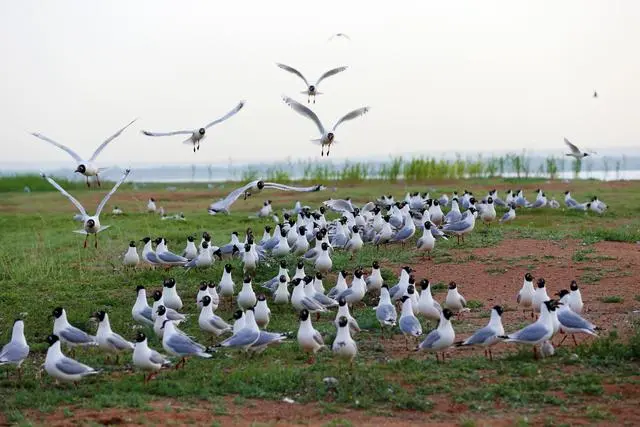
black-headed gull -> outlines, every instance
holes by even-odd
[[[0,351],[0,366],[8,364],[13,364],[17,366],[19,376],[21,376],[21,366],[22,364],[29,354],[29,347],[25,338],[24,331],[24,321],[19,319],[15,320],[13,325],[11,339],[8,343],[4,345]]]
[[[590,155],[591,154],[596,154],[594,153],[589,153],[581,151],[577,146],[572,143],[566,138],[564,138],[564,141],[571,151],[571,153],[566,153],[566,156],[570,156],[575,158],[579,160]]]
[[[50,143],[67,152],[77,163],[77,167],[74,172],[83,174],[86,178],[87,186],[90,186],[89,179],[90,176],[95,176],[98,186],[100,186],[99,173],[108,168],[99,168],[95,163],[96,159],[103,149],[114,139],[120,135],[123,131],[138,119],[135,119],[119,130],[103,142],[94,152],[88,160],[83,160],[76,152],[65,146],[39,133],[31,133],[33,136]]]
[[[62,353],[61,348],[60,340],[58,336],[54,334],[47,337],[47,341],[50,345],[45,358],[44,367],[45,371],[50,375],[60,381],[75,382],[86,376],[97,374],[101,372],[92,368],[66,356]]]
[[[321,135],[319,138],[310,140],[314,143],[321,145],[321,156],[324,156],[324,147],[327,146],[327,157],[329,154],[331,145],[337,142],[335,139],[335,131],[339,125],[346,121],[352,120],[365,114],[371,109],[368,106],[357,109],[350,112],[338,120],[331,129],[326,129],[316,114],[307,107],[288,97],[283,96],[283,101],[295,111],[301,115],[306,117],[315,123]]]
[[[149,374],[144,376],[144,382],[146,383],[152,379],[156,375],[158,371],[164,367],[169,367],[171,363],[167,357],[150,348],[149,348],[146,335],[142,332],[137,332],[135,340],[135,346],[132,358],[134,367],[146,371],[151,371]]]
[[[307,89],[301,93],[308,95],[308,104],[313,96],[313,102],[315,105],[316,96],[323,93],[318,91],[318,87],[321,81],[329,77],[344,71],[349,67],[343,66],[332,69],[324,73],[314,84],[310,84],[307,79],[303,76],[301,72],[289,66],[279,63],[275,63],[278,67],[295,75],[301,78],[304,82]]]
[[[180,135],[191,135],[187,139],[182,142],[185,144],[192,144],[194,153],[200,148],[200,142],[205,138],[206,130],[213,126],[222,122],[228,119],[240,111],[247,102],[243,100],[238,103],[234,108],[222,117],[211,122],[204,126],[194,130],[183,130],[168,132],[152,132],[144,130],[140,131],[145,135],[154,137]]]
[[[130,173],[130,169],[126,169],[124,174],[107,195],[102,200],[97,207],[95,215],[90,216],[80,202],[71,195],[58,184],[50,177],[44,174],[40,174],[44,178],[66,197],[76,206],[82,216],[84,225],[83,229],[74,231],[75,233],[84,234],[85,236],[84,246],[86,249],[87,243],[88,235],[92,233],[95,237],[95,246],[97,249],[97,234],[102,231],[103,231],[111,226],[101,226],[99,219],[100,214],[110,198],[124,181]]]

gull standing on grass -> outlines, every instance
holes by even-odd
[[[308,363],[312,363],[315,358],[315,354],[321,349],[325,347],[324,341],[321,334],[317,330],[313,328],[308,310],[302,309],[299,315],[300,323],[297,335],[297,340],[300,347],[304,352],[311,353]]]
[[[499,342],[501,340],[497,337],[505,335],[504,329],[501,318],[504,311],[502,307],[497,305],[492,308],[488,325],[478,330],[468,338],[463,341],[456,343],[456,346],[465,346],[480,345],[485,347],[485,356],[492,360],[492,353],[490,347]]]
[[[16,365],[18,372],[18,376],[21,377],[21,365],[28,356],[30,350],[24,334],[24,321],[20,319],[16,319],[13,325],[11,339],[8,343],[4,345],[0,351],[0,366],[10,364]]]
[[[152,314],[152,310],[147,301],[146,290],[144,286],[138,285],[136,289],[137,296],[134,305],[132,309],[132,316],[135,321],[143,325],[148,326],[153,326],[154,317]]]
[[[117,137],[127,128],[138,119],[135,119],[119,130],[103,142],[94,152],[88,160],[83,160],[76,152],[65,146],[39,133],[31,133],[33,136],[50,143],[59,148],[67,152],[77,163],[77,167],[74,173],[80,173],[86,177],[86,184],[90,188],[89,177],[95,175],[98,186],[101,186],[99,178],[99,173],[109,168],[99,168],[95,163],[98,156],[105,147],[113,140]]]
[[[152,308],[152,317],[156,320],[158,316],[157,313],[159,307],[163,306],[164,310],[166,311],[167,319],[180,322],[184,321],[187,317],[183,314],[182,314],[171,308],[166,307],[164,300],[164,296],[161,290],[155,290],[152,295],[154,302]]]
[[[212,298],[208,295],[204,295],[199,302],[203,306],[199,316],[198,322],[200,329],[208,333],[212,333],[217,336],[233,331],[232,326],[227,323],[213,312]]]
[[[337,334],[332,346],[333,353],[340,357],[348,360],[352,363],[357,353],[357,347],[356,343],[351,336],[348,317],[344,316],[340,316],[337,320]]]
[[[169,251],[166,245],[166,239],[162,237],[155,238],[156,247],[155,252],[157,257],[163,265],[170,267],[171,266],[183,266],[188,263],[188,260],[185,258]]]
[[[183,305],[182,301],[180,297],[177,292],[177,287],[176,282],[174,278],[168,278],[163,281],[163,299],[165,307],[178,311],[182,309]]]
[[[207,350],[205,346],[194,341],[189,337],[177,330],[173,321],[169,320],[165,320],[162,326],[164,330],[162,340],[163,348],[170,354],[182,358],[181,361],[176,364],[176,369],[180,366],[184,366],[186,362],[186,358],[190,356],[195,356],[203,358],[210,358],[213,356],[205,351]]]
[[[440,319],[442,310],[441,306],[438,302],[433,299],[431,292],[430,282],[426,279],[422,279],[420,283],[421,290],[419,299],[418,303],[417,312],[422,315],[426,318],[430,320],[438,321]]]
[[[509,206],[509,210],[505,213],[499,221],[499,223],[503,223],[513,221],[516,217],[516,208],[515,204],[510,204]]]
[[[388,286],[383,284],[380,290],[380,299],[378,305],[375,309],[376,313],[376,317],[379,322],[381,326],[381,336],[384,340],[384,328],[387,327],[391,328],[396,325],[397,317],[397,312],[394,305],[392,304],[391,299],[389,295],[389,291]]]
[[[97,345],[96,337],[88,334],[80,329],[73,326],[68,322],[66,312],[62,307],[56,307],[52,313],[52,317],[54,317],[53,335],[57,336],[60,340],[70,347],[81,346],[93,346]]]
[[[254,309],[254,315],[256,323],[259,328],[266,328],[269,323],[271,311],[268,306],[265,295],[261,294],[257,298],[257,302]]]
[[[127,250],[124,255],[123,261],[123,265],[130,267],[134,267],[139,264],[140,258],[137,252],[136,245],[135,241],[130,241],[129,246]]]
[[[82,205],[70,194],[65,190],[50,177],[42,173],[41,176],[47,180],[52,185],[61,193],[71,201],[78,210],[82,216],[84,225],[83,229],[73,231],[76,233],[85,235],[84,247],[86,248],[87,244],[88,235],[92,233],[95,237],[95,247],[97,248],[98,245],[97,238],[98,233],[105,230],[110,227],[109,225],[105,226],[101,226],[99,219],[100,214],[110,198],[124,181],[130,173],[130,169],[126,169],[123,175],[108,194],[104,197],[97,207],[95,215],[90,216]]]
[[[162,261],[159,259],[152,246],[153,242],[150,237],[145,237],[140,241],[145,243],[142,253],[142,258],[144,262],[145,262],[153,267],[157,266],[162,264]]]
[[[327,78],[335,75],[346,70],[349,67],[345,66],[338,67],[330,70],[321,75],[319,79],[314,84],[310,84],[307,79],[303,76],[301,72],[289,66],[280,63],[276,63],[277,66],[282,69],[297,76],[303,80],[307,90],[300,92],[308,95],[308,103],[310,103],[311,98],[313,95],[313,102],[315,105],[316,96],[322,94],[321,92],[318,92],[318,87],[321,81]]]
[[[431,228],[432,224],[429,220],[424,223],[423,237],[419,238],[416,244],[417,249],[419,252],[423,252],[423,256],[428,253],[429,259],[431,259],[431,252],[435,246],[435,238],[431,232]]]
[[[549,300],[542,303],[540,308],[541,316],[533,323],[528,325],[520,330],[508,335],[498,336],[506,342],[512,342],[531,345],[533,345],[534,355],[537,359],[537,345],[549,340],[553,335],[553,327],[550,312],[555,310],[555,306],[553,301]]]
[[[187,239],[187,243],[185,248],[182,254],[182,256],[186,258],[190,261],[197,257],[198,253],[198,250],[195,244],[193,236],[188,236]]]
[[[568,299],[568,305],[574,312],[579,314],[582,313],[584,305],[578,285],[576,281],[572,280],[570,284],[570,293]]]
[[[400,329],[405,337],[406,349],[410,351],[408,337],[418,337],[422,335],[422,328],[419,321],[415,316],[413,311],[411,298],[406,295],[402,297],[402,309],[399,321]]]
[[[99,348],[108,352],[116,354],[116,362],[117,364],[119,352],[130,351],[134,349],[134,344],[124,339],[123,337],[112,331],[108,315],[105,311],[99,311],[91,316],[99,322],[96,338]]]
[[[452,223],[448,223],[443,226],[442,230],[447,234],[451,234],[456,236],[458,240],[458,243],[460,243],[460,237],[464,243],[464,236],[469,233],[474,229],[475,223],[475,219],[477,210],[472,206],[467,210],[468,214],[461,219],[460,221]]]
[[[139,331],[136,335],[132,358],[133,364],[136,368],[146,371],[151,371],[148,375],[144,375],[144,383],[146,384],[157,375],[157,372],[164,368],[168,368],[171,364],[167,357],[150,348],[149,348],[146,335],[143,332]]]
[[[375,291],[379,291],[384,283],[381,273],[381,269],[380,265],[378,261],[374,261],[372,264],[372,270],[370,275],[365,279],[366,287],[367,292]]]
[[[419,345],[417,351],[421,350],[435,352],[437,361],[438,359],[438,351],[442,351],[442,362],[444,362],[446,357],[445,350],[451,346],[455,339],[455,332],[452,326],[450,319],[453,315],[453,312],[446,307],[442,312],[438,326],[435,330],[431,331]]]
[[[49,345],[44,364],[44,368],[47,373],[58,380],[68,382],[76,382],[86,376],[97,374],[101,372],[70,358],[65,356],[61,350],[61,342],[58,336],[54,334],[47,337],[47,341]]]
[[[234,334],[218,345],[222,347],[235,348],[245,352],[259,339],[260,331],[255,321],[254,311],[253,308],[249,308],[244,312],[245,317],[244,326],[238,330],[233,332]]]
[[[535,311],[532,307],[534,302],[534,298],[535,292],[533,285],[533,277],[530,273],[526,273],[524,277],[523,283],[522,287],[518,293],[517,299],[517,303],[523,307],[523,312],[528,309],[532,309],[532,317],[534,316],[533,312]],[[541,299],[539,303],[543,302]]]
[[[230,111],[222,117],[211,122],[204,126],[194,130],[183,130],[168,132],[152,132],[144,130],[140,131],[145,135],[155,137],[179,135],[189,135],[189,138],[183,141],[183,144],[192,144],[194,153],[199,150],[201,141],[205,138],[207,129],[228,119],[240,111],[246,103],[246,101],[242,100]]]
[[[284,96],[283,101],[295,111],[301,115],[306,117],[311,120],[316,124],[317,128],[320,133],[320,138],[312,139],[312,143],[321,145],[321,155],[324,156],[324,147],[327,146],[327,156],[329,156],[331,145],[338,142],[335,139],[335,131],[339,125],[346,121],[352,120],[366,114],[370,109],[370,107],[363,107],[350,112],[337,121],[331,130],[326,129],[316,114],[307,107],[288,97]]]
[[[202,242],[202,249],[197,255],[197,256],[187,263],[184,266],[187,271],[193,268],[203,268],[210,267],[213,263],[213,259],[210,251],[209,250],[209,244],[206,242]]]
[[[582,333],[598,337],[596,330],[599,330],[595,325],[583,318],[571,309],[569,304],[570,298],[570,292],[563,288],[557,295],[560,296],[560,307],[556,310],[558,320],[560,324],[560,328],[566,335],[558,345],[559,347],[570,333],[575,345],[577,345],[575,334]]]
[[[460,312],[465,308],[467,304],[466,299],[459,293],[456,282],[451,281],[448,286],[448,292],[444,302],[444,306],[455,312]]]
[[[539,278],[537,282],[537,286],[535,290],[533,295],[532,302],[533,312],[540,313],[542,303],[550,300],[545,286],[546,282],[543,278]]]
[[[335,320],[333,321],[337,329],[339,327],[339,320],[342,316],[347,318],[350,330],[355,333],[360,332],[361,330],[356,319],[351,315],[349,309],[346,299],[342,297],[338,299],[338,305],[339,305]]]

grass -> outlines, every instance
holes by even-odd
[[[621,303],[625,300],[622,297],[613,295],[615,296],[607,296],[602,298],[601,301],[604,303]]]
[[[19,383],[0,372],[0,409],[9,423],[27,423],[34,413],[43,415],[65,408],[64,417],[74,418],[78,408],[129,408],[146,411],[156,402],[211,402],[211,415],[223,416],[251,404],[250,398],[280,401],[286,397],[299,403],[322,402],[320,408],[326,415],[337,414],[334,422],[346,419],[345,408],[387,411],[409,410],[432,412],[442,396],[480,413],[498,401],[507,408],[560,408],[563,404],[556,393],[566,389],[572,400],[595,396],[606,399],[602,386],[612,379],[625,382],[640,360],[640,328],[627,340],[609,334],[573,349],[561,347],[556,357],[535,362],[528,351],[514,349],[491,363],[483,358],[481,349],[438,366],[433,357],[402,351],[387,352],[379,340],[378,325],[371,307],[356,307],[352,312],[364,330],[357,338],[360,353],[352,368],[346,368],[327,351],[321,352],[317,364],[308,366],[293,339],[250,360],[228,351],[218,351],[211,360],[190,359],[184,370],[163,372],[146,387],[140,375],[127,372],[128,358],[120,365],[104,365],[104,354],[91,349],[77,350],[76,359],[105,371],[98,377],[82,381],[78,387],[57,385],[45,374],[41,383],[35,376],[48,348],[43,340],[51,330],[50,312],[54,306],[64,305],[72,323],[94,333],[95,327],[87,318],[100,308],[109,312],[113,329],[131,340],[137,329],[130,315],[136,285],[158,288],[167,274],[175,278],[190,318],[183,329],[203,343],[211,344],[213,340],[199,331],[194,298],[200,280],[219,280],[223,262],[205,271],[124,270],[120,260],[129,240],[138,240],[146,235],[167,237],[171,250],[180,251],[188,234],[211,230],[215,244],[227,243],[232,230],[242,234],[251,226],[259,236],[268,219],[248,219],[268,196],[276,209],[292,207],[297,198],[315,208],[323,199],[350,196],[358,204],[389,192],[401,198],[407,191],[426,191],[416,171],[416,183],[350,185],[333,192],[298,195],[274,192],[235,203],[230,216],[208,216],[204,208],[212,201],[234,188],[233,182],[209,191],[205,186],[176,184],[178,191],[166,192],[164,186],[148,185],[135,189],[126,183],[107,206],[101,222],[112,227],[100,236],[100,249],[81,248],[82,237],[70,232],[79,226],[72,222],[73,206],[55,192],[33,185],[33,192],[7,191],[0,206],[0,281],[0,329],[3,344],[14,317],[24,316],[31,355],[24,365],[24,380]],[[577,239],[586,245],[571,256],[581,267],[606,261],[591,250],[590,243],[621,238],[614,229],[635,237],[640,227],[636,215],[640,186],[634,183],[618,188],[608,184],[572,183],[574,197],[584,198],[596,191],[604,201],[612,200],[611,214],[600,217],[559,210],[523,211],[515,223],[503,228],[495,225],[486,233],[480,225],[459,247],[454,240],[438,243],[433,257],[441,264],[423,260],[412,251],[414,240],[403,250],[399,245],[379,249],[366,246],[351,262],[344,253],[334,253],[334,271],[344,268],[352,272],[356,264],[368,268],[375,259],[381,262],[383,278],[393,286],[402,265],[419,266],[433,276],[432,293],[442,302],[448,286],[439,269],[455,267],[454,263],[476,262],[482,271],[509,274],[524,260],[544,272],[544,265],[560,261],[543,253],[534,259],[494,257],[489,251],[506,239],[550,239],[560,244],[567,239]],[[477,179],[438,186],[432,194],[468,187],[479,195],[491,188],[511,186],[513,181]],[[290,307],[270,306],[273,312],[269,330],[296,333],[297,319]],[[187,222],[160,221],[157,216],[144,213],[147,198],[153,195],[168,212],[184,211]],[[472,287],[484,285],[472,281],[463,288],[473,312],[467,316],[486,324],[486,309],[496,303],[471,299]],[[71,184],[72,193],[92,210],[105,192]],[[328,315],[314,325],[330,344],[336,332]],[[278,270],[277,262],[271,261],[259,268],[254,284],[270,279]],[[466,320],[453,322],[457,331],[471,332],[477,325]],[[510,329],[522,323],[517,310],[506,313]],[[337,388],[328,388],[322,380],[329,375],[339,379]],[[108,213],[116,203],[127,215],[112,218]],[[162,348],[152,331],[146,330],[152,348]],[[241,282],[240,263],[233,260],[236,284]],[[459,419],[465,425],[474,425],[474,416]],[[396,328],[394,345],[405,345]],[[324,282],[327,289],[335,283],[334,273]],[[230,308],[219,309],[221,316],[229,318]],[[230,404],[219,400],[220,396],[231,396]],[[4,183],[0,178],[0,189],[15,186]],[[457,165],[466,174],[470,165]],[[396,178],[404,173],[401,161]],[[625,204],[615,205],[614,200],[626,200]],[[574,351],[580,359],[570,359]],[[571,374],[580,368],[581,376]]]

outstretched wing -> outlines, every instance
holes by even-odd
[[[277,63],[276,64],[277,66],[282,69],[296,75],[302,79],[308,88],[309,84],[306,78],[297,70],[289,66],[283,64]]]
[[[345,66],[342,66],[330,70],[321,75],[320,77],[316,82],[316,88],[317,88],[322,80],[329,77],[344,71],[349,67]]]
[[[117,137],[127,128],[137,120],[137,118],[130,122],[125,126],[119,130],[114,134],[104,141],[94,152],[89,160],[90,161],[95,161],[95,160],[100,153],[111,141]]]
[[[98,206],[96,212],[95,216],[99,216],[104,207],[111,196],[115,193],[118,188],[124,181],[130,173],[130,169],[126,169],[125,172],[118,182],[116,183],[112,189],[103,199]]]
[[[50,177],[43,173],[40,175],[44,178],[60,192],[72,202],[83,216],[86,217],[87,215],[86,211],[79,201],[78,201],[58,184]]]
[[[82,163],[83,161],[81,157],[75,152],[69,148],[39,133],[31,133],[31,135],[50,143],[59,148],[65,151],[75,159],[78,163]]]
[[[339,120],[337,122],[334,126],[333,128],[334,132],[336,128],[342,123],[346,121],[352,120],[365,114],[370,110],[370,107],[366,106],[368,107],[363,107],[359,109],[354,110],[344,116]]]
[[[242,100],[230,111],[225,115],[222,117],[218,119],[213,121],[205,126],[205,130],[211,127],[228,119],[237,113],[243,108],[247,101],[243,100]]]
[[[572,143],[565,137],[564,140],[565,143],[570,149],[573,154],[581,155],[581,152],[577,146]]]
[[[300,114],[312,120],[316,125],[320,133],[323,135],[325,134],[325,130],[320,120],[316,114],[311,110],[307,107],[288,97],[284,96],[283,97],[284,102],[288,105],[295,111]]]
[[[215,211],[228,210],[231,205],[242,195],[248,190],[252,188],[256,185],[258,181],[257,180],[248,183],[240,188],[234,190],[230,193],[223,199],[217,201],[211,204],[208,211]]]
[[[165,133],[157,132],[152,132],[144,130],[141,131],[144,135],[149,136],[157,137],[160,136],[164,136],[183,135],[181,134],[188,135],[192,135],[194,131],[188,130],[182,130],[170,132],[163,132]]]
[[[326,188],[322,185],[316,185],[308,187],[297,187],[289,186],[282,184],[270,182],[264,182],[264,188],[271,188],[280,190],[285,191],[310,192],[314,192],[323,190]]]

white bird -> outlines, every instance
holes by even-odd
[[[162,261],[159,259],[152,246],[153,242],[150,237],[145,237],[140,241],[145,243],[142,252],[142,260],[146,263],[154,267],[162,264]]]
[[[304,352],[311,353],[309,362],[313,362],[315,353],[325,347],[324,341],[321,334],[317,330],[313,328],[308,310],[302,309],[299,315],[300,323],[297,335],[297,340],[300,347]]]
[[[329,37],[328,41],[330,41],[334,39],[335,38],[342,38],[346,39],[350,41],[351,39],[347,34],[343,33],[336,33]]]
[[[151,213],[155,213],[157,209],[156,203],[154,198],[150,198],[148,201],[147,206],[147,212]]]
[[[155,253],[157,257],[162,264],[166,266],[183,266],[189,263],[187,259],[172,252],[167,249],[166,243],[166,239],[162,237],[159,237],[155,239],[156,246]]]
[[[488,197],[486,202],[483,208],[480,213],[480,217],[482,221],[486,224],[488,224],[494,221],[496,217],[496,212],[492,197]]]
[[[380,299],[378,305],[375,309],[376,313],[376,317],[379,322],[381,326],[381,335],[384,339],[384,328],[387,327],[391,328],[396,325],[397,317],[397,312],[394,305],[392,304],[391,299],[389,295],[389,291],[388,286],[383,284],[380,290]]]
[[[21,374],[21,365],[28,356],[30,350],[24,334],[24,320],[16,319],[13,325],[11,339],[8,343],[4,345],[0,351],[0,366],[10,364],[16,365],[20,376]]]
[[[343,248],[350,254],[350,259],[353,259],[354,254],[360,251],[363,247],[364,243],[361,236],[359,232],[359,227],[356,225],[352,225],[352,232],[351,237]]]
[[[566,153],[566,156],[570,156],[575,158],[575,159],[579,160],[590,155],[590,153],[584,152],[581,151],[577,146],[572,143],[566,138],[563,139],[565,143],[569,148],[571,152],[572,153]]]
[[[418,302],[417,313],[421,314],[426,318],[430,320],[439,320],[441,315],[442,309],[439,303],[433,299],[430,286],[430,282],[426,279],[422,279],[420,283],[421,290],[420,295]]]
[[[380,291],[380,290],[384,283],[384,281],[381,274],[381,270],[380,265],[378,261],[374,261],[372,264],[372,269],[371,273],[365,280],[367,288],[367,292],[374,291]]]
[[[515,204],[510,204],[509,207],[509,211],[506,212],[499,221],[499,223],[503,223],[511,221],[515,219],[516,217],[516,208]]]
[[[217,337],[225,333],[234,331],[231,325],[230,325],[214,313],[214,310],[211,297],[205,294],[199,302],[202,306],[198,321],[199,326],[203,331],[215,334]]]
[[[85,235],[84,247],[86,247],[89,233],[95,235],[95,246],[97,249],[97,234],[100,232],[105,230],[110,227],[109,225],[105,226],[101,226],[99,219],[100,214],[110,198],[124,181],[130,173],[130,169],[126,169],[124,174],[107,195],[102,200],[97,207],[95,215],[89,216],[82,204],[65,190],[50,177],[44,174],[40,174],[44,178],[59,191],[73,203],[83,217],[84,228],[80,230],[73,230],[76,233]]]
[[[335,340],[333,341],[332,348],[333,353],[342,358],[353,361],[357,353],[357,347],[356,343],[351,336],[349,321],[346,316],[341,316],[337,318],[337,334]]]
[[[223,347],[236,348],[246,352],[260,337],[260,330],[256,323],[253,308],[245,310],[244,317],[245,319],[243,327],[237,330],[234,327],[234,334],[218,345]]]
[[[302,279],[306,276],[305,270],[304,269],[304,265],[303,261],[299,261],[296,267],[296,271],[292,279],[292,280],[297,278]]]
[[[245,276],[243,283],[242,288],[237,297],[237,302],[239,307],[243,310],[254,309],[252,308],[256,306],[257,298],[252,286],[252,281],[250,276]]]
[[[417,349],[422,350],[435,352],[438,361],[438,351],[442,351],[442,360],[444,363],[445,357],[444,349],[445,350],[452,345],[455,339],[455,332],[452,326],[450,319],[453,315],[453,313],[450,309],[446,308],[442,311],[438,326],[435,330],[431,331],[419,345]]]
[[[88,160],[83,160],[76,152],[65,146],[39,133],[31,133],[33,136],[50,143],[59,148],[65,151],[76,161],[77,165],[75,173],[80,173],[86,177],[87,186],[90,186],[89,179],[90,176],[95,176],[98,186],[100,186],[99,173],[108,168],[99,168],[95,163],[98,156],[105,147],[113,140],[117,137],[127,128],[138,119],[135,119],[119,130],[103,142],[101,143]]]
[[[163,305],[169,309],[172,309],[178,311],[182,309],[183,305],[182,301],[179,295],[178,295],[176,282],[174,278],[166,278],[163,282],[163,299],[164,303]]]
[[[459,292],[457,288],[457,284],[453,281],[448,284],[448,292],[444,304],[446,307],[455,312],[458,312],[465,308],[467,304],[466,300]]]
[[[294,308],[298,311],[305,309],[309,312],[325,312],[326,308],[319,302],[314,299],[309,297],[305,291],[305,282],[302,280],[297,278],[292,280],[294,287],[293,291],[291,295],[291,303]]]
[[[202,249],[197,255],[197,256],[183,266],[188,270],[196,267],[199,268],[205,268],[211,266],[213,263],[212,253],[209,249],[209,245],[206,241],[201,244]]]
[[[551,300],[542,302],[540,310],[541,316],[533,323],[528,325],[522,329],[508,335],[498,336],[506,342],[511,342],[532,345],[534,350],[534,355],[537,355],[537,350],[536,345],[540,344],[550,339],[553,335],[553,327],[550,312],[555,310],[555,306]]]
[[[321,245],[321,252],[315,261],[315,269],[319,272],[326,274],[330,272],[333,264],[328,251],[329,246],[325,241]]]
[[[138,285],[136,289],[137,294],[136,301],[132,309],[132,316],[135,321],[141,324],[148,326],[152,326],[153,324],[154,318],[152,314],[152,310],[147,301],[146,292],[144,286]]]
[[[290,298],[290,294],[288,288],[288,282],[286,276],[284,275],[280,275],[277,289],[274,293],[274,304],[287,304]]]
[[[412,302],[410,297],[405,294],[402,298],[402,308],[399,323],[400,329],[405,337],[405,342],[407,349],[410,349],[408,345],[408,337],[419,337],[422,333],[422,328],[419,321],[414,314]]]
[[[56,307],[53,311],[52,315],[55,319],[53,329],[53,334],[57,336],[60,340],[70,347],[79,346],[90,346],[97,345],[96,337],[88,334],[80,329],[73,326],[68,322],[66,312],[62,307]]]
[[[201,310],[203,305],[202,304],[202,300],[204,296],[208,296],[210,297],[208,282],[204,280],[200,282],[200,283],[196,297],[196,303],[197,307]],[[217,305],[213,306],[213,310],[217,309]],[[212,288],[215,289],[215,287]]]
[[[535,292],[533,285],[533,277],[530,273],[526,273],[524,277],[523,283],[522,287],[518,293],[517,299],[517,303],[523,307],[523,311],[527,309],[531,309],[533,304],[533,300]]]
[[[233,298],[234,292],[235,284],[232,277],[231,272],[233,268],[231,264],[226,264],[224,267],[222,276],[218,286],[219,286],[219,291],[220,295],[224,298]]]
[[[327,146],[327,156],[329,155],[330,149],[332,144],[337,143],[335,139],[335,129],[341,124],[346,121],[352,120],[363,115],[369,111],[371,107],[363,107],[350,112],[337,121],[331,130],[326,130],[322,123],[316,114],[307,107],[290,98],[285,96],[283,99],[285,103],[298,113],[312,120],[316,125],[321,135],[318,139],[312,139],[313,143],[321,145],[321,155],[324,156],[324,147]]]
[[[546,281],[542,278],[538,278],[537,284],[532,300],[532,307],[534,312],[539,313],[541,308],[541,304],[545,302],[551,300],[547,293],[545,286]]]
[[[258,260],[255,255],[250,244],[244,244],[244,252],[242,256],[243,268],[243,272],[246,274],[253,274],[257,268]]]
[[[307,90],[300,92],[308,95],[308,104],[313,96],[313,102],[315,105],[316,96],[322,94],[318,89],[320,82],[326,78],[330,77],[344,71],[349,67],[343,66],[332,69],[328,71],[321,75],[319,79],[314,84],[310,84],[307,79],[303,76],[301,72],[289,66],[279,63],[275,63],[278,67],[295,75],[302,79],[304,82]]]
[[[474,229],[475,223],[475,218],[477,210],[472,206],[468,208],[468,213],[465,217],[464,214],[460,221],[445,224],[442,229],[446,234],[451,234],[456,236],[458,240],[458,243],[460,243],[460,237],[464,243],[464,236],[469,233]]]
[[[132,358],[133,364],[135,367],[144,371],[151,371],[148,375],[144,375],[144,382],[147,383],[163,368],[168,368],[171,364],[167,357],[150,348],[149,348],[146,335],[139,330],[136,335]]]
[[[132,266],[134,267],[138,265],[140,258],[137,252],[135,241],[130,241],[128,249],[124,255],[123,260],[123,265],[128,266]]]
[[[154,302],[152,306],[152,316],[154,320],[157,320],[158,314],[158,307],[163,306],[166,312],[167,319],[180,322],[184,321],[187,317],[185,315],[180,313],[173,309],[166,307],[164,301],[164,297],[163,292],[159,290],[155,290],[152,295]],[[160,323],[158,326],[159,327],[163,326]]]
[[[341,317],[347,318],[349,327],[351,331],[355,333],[361,331],[361,330],[357,321],[350,313],[348,305],[346,300],[343,296],[338,299],[338,311],[335,318],[334,323],[337,329],[339,326],[339,321]]]
[[[259,328],[266,328],[270,320],[271,311],[268,306],[266,299],[264,295],[260,294],[257,298],[257,302],[254,309],[254,314],[255,320]]]
[[[204,358],[212,358],[211,354],[207,353],[207,350],[205,346],[196,342],[186,335],[178,331],[173,321],[165,320],[162,327],[164,331],[162,339],[162,344],[165,351],[174,356],[183,358],[176,364],[176,368],[183,366],[186,362],[186,357],[193,356]]]
[[[152,132],[144,130],[140,131],[145,135],[154,137],[180,135],[190,135],[187,139],[183,141],[183,144],[189,144],[193,145],[193,151],[199,150],[201,141],[205,138],[207,129],[228,119],[240,111],[246,103],[246,101],[242,100],[230,111],[222,117],[215,120],[200,128],[193,130],[183,130],[168,132]]]
[[[65,356],[61,350],[61,343],[60,338],[54,334],[47,337],[47,341],[49,344],[44,364],[45,371],[50,375],[60,381],[75,382],[86,376],[97,374],[101,372],[70,358]]]
[[[117,216],[122,215],[123,213],[122,208],[121,210],[118,206],[114,206],[112,210],[112,215]]]
[[[559,329],[566,334],[565,336],[559,344],[560,346],[569,334],[571,334],[575,344],[577,345],[574,334],[582,333],[594,336],[598,336],[596,332],[598,329],[595,325],[583,318],[571,309],[568,303],[568,299],[570,296],[569,290],[563,289],[557,294],[561,297],[559,304],[556,301],[556,307],[559,307],[556,311]]]
[[[305,254],[309,249],[309,243],[306,237],[306,226],[302,226],[298,228],[298,232],[294,243],[292,247],[293,255],[296,256],[301,256]]]
[[[499,336],[503,336],[505,332],[502,322],[501,317],[504,311],[502,307],[497,305],[492,308],[489,323],[484,327],[478,330],[468,338],[456,344],[458,346],[463,346],[480,345],[485,347],[485,357],[489,357],[492,361],[492,353],[490,347],[499,342],[500,340]]]
[[[552,340],[546,340],[541,344],[540,349],[540,353],[543,358],[550,357],[554,355],[555,353],[555,349],[551,341]]]
[[[568,299],[568,305],[574,312],[579,314],[582,313],[584,305],[578,285],[576,281],[572,279],[570,286],[570,293]]]
[[[366,293],[366,284],[363,278],[363,271],[359,268],[354,271],[354,278],[352,282],[351,287],[345,290],[338,295],[337,299],[341,298],[345,298],[348,304],[352,305],[361,301],[364,297]]]
[[[98,329],[96,335],[96,339],[99,348],[108,352],[117,354],[124,351],[132,351],[134,348],[134,344],[126,340],[118,334],[112,331],[108,315],[105,311],[99,311],[93,316],[99,321]]]
[[[416,245],[418,251],[421,252],[429,254],[429,259],[431,259],[431,252],[435,246],[435,239],[431,231],[432,222],[426,221],[424,224],[423,236],[418,239]]]
[[[191,261],[192,260],[197,257],[198,253],[198,250],[195,244],[193,236],[188,236],[187,239],[187,243],[182,255],[184,257]]]

